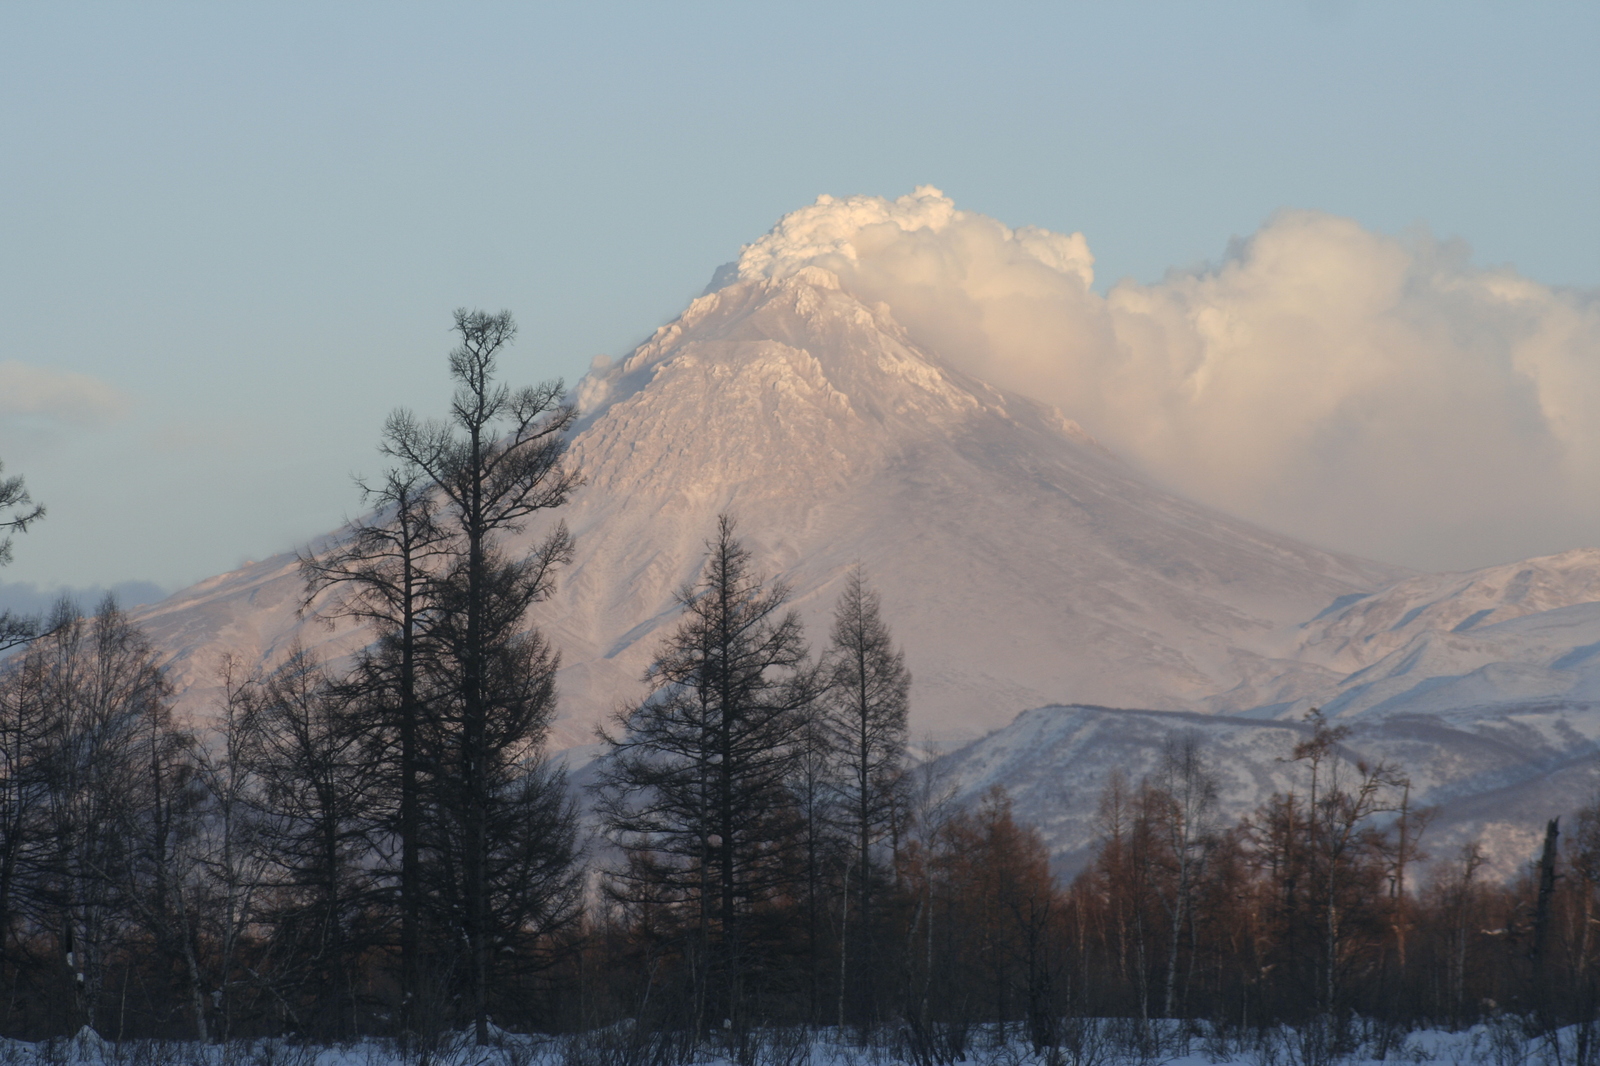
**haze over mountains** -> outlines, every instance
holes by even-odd
[[[820,642],[844,571],[862,563],[913,672],[913,730],[953,746],[1001,730],[946,760],[965,794],[1004,783],[1065,860],[1090,840],[1092,803],[1112,765],[1138,769],[1173,728],[1202,729],[1228,773],[1230,810],[1246,809],[1287,779],[1280,761],[1311,705],[1359,727],[1350,744],[1403,760],[1418,783],[1418,802],[1449,802],[1449,839],[1490,827],[1506,855],[1521,846],[1520,825],[1572,805],[1600,732],[1600,552],[1582,551],[1462,574],[1424,575],[1315,548],[1164,491],[1051,406],[978,380],[938,349],[928,306],[913,309],[917,332],[868,284],[846,284],[861,274],[860,244],[954,223],[946,199],[919,197],[798,212],[718,274],[710,290],[623,361],[599,364],[574,390],[581,413],[570,451],[588,483],[559,515],[575,535],[578,554],[536,619],[563,655],[557,746],[581,749],[607,714],[641,694],[640,675],[676,619],[672,592],[695,575],[717,514],[733,513],[761,568],[790,584],[814,642]],[[223,658],[269,664],[297,640],[339,656],[365,641],[357,630],[327,628],[300,611],[300,578],[289,555],[208,580],[138,614],[170,656],[185,715],[202,721],[213,711]],[[1091,259],[1081,238],[1018,230],[1012,243],[1087,293]]]

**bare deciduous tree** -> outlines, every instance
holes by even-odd
[[[1165,889],[1159,894],[1169,919],[1167,954],[1162,995],[1162,1013],[1173,1017],[1178,1003],[1176,993],[1180,951],[1187,925],[1191,923],[1202,877],[1220,826],[1216,824],[1217,779],[1203,758],[1198,737],[1191,731],[1166,738],[1154,780],[1146,786],[1146,816],[1153,820],[1152,853],[1165,870]]]
[[[96,1025],[108,956],[128,928],[131,886],[126,876],[141,814],[149,814],[146,771],[167,726],[170,689],[143,634],[108,596],[92,620],[64,607],[51,622],[49,636],[25,653],[38,666],[27,672],[39,688],[23,697],[39,701],[48,717],[44,792],[50,851],[37,882],[42,917],[58,934],[61,956],[72,980],[74,1011],[82,1024]]]
[[[904,764],[911,678],[882,618],[878,594],[868,587],[858,565],[847,574],[845,587],[836,606],[830,644],[824,659],[827,719],[832,735],[839,794],[835,817],[852,850],[853,918],[846,909],[843,925],[856,931],[843,960],[846,974],[839,993],[843,999],[847,987],[863,1022],[874,1021],[877,1015],[875,962],[881,947],[874,899],[883,886],[883,863],[875,861],[874,852],[889,836],[905,800]]]

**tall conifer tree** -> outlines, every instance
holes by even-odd
[[[426,757],[438,768],[433,777],[434,802],[443,820],[431,842],[441,859],[433,865],[433,894],[466,945],[468,995],[477,1041],[487,1043],[490,969],[497,951],[530,922],[544,930],[573,914],[576,874],[575,812],[564,799],[564,778],[539,758],[555,709],[556,655],[525,619],[528,608],[551,594],[555,571],[570,558],[571,542],[564,525],[558,525],[530,554],[510,555],[502,543],[538,512],[564,504],[581,479],[566,462],[566,432],[577,416],[559,380],[514,390],[495,380],[499,355],[517,333],[511,314],[457,310],[454,325],[460,341],[448,358],[455,387],[448,421],[422,421],[403,409],[389,417],[382,450],[418,477],[438,501],[438,519],[450,532],[449,556],[436,572],[427,675],[430,726]],[[527,892],[551,893],[530,908]],[[534,863],[529,848],[554,849]]]
[[[420,748],[426,712],[419,690],[418,671],[431,621],[437,613],[436,572],[451,552],[451,532],[438,520],[439,500],[419,469],[392,468],[378,486],[360,485],[371,516],[354,524],[331,551],[301,556],[301,570],[306,583],[306,607],[316,604],[326,590],[334,593],[319,605],[326,617],[350,617],[375,628],[379,639],[363,653],[348,692],[357,696],[381,761],[388,769],[384,820],[399,844],[400,979],[403,1025],[417,1029],[424,901],[422,862],[424,768]]]
[[[733,520],[721,517],[700,580],[676,594],[685,616],[645,675],[652,692],[640,705],[618,716],[600,778],[600,809],[610,839],[625,852],[629,864],[616,875],[615,890],[627,899],[665,902],[689,941],[689,967],[696,975],[696,1028],[725,1020],[743,1029],[745,1000],[764,960],[751,917],[785,887],[790,847],[798,836],[791,785],[801,753],[796,734],[812,690],[802,629],[796,613],[784,610],[790,590],[751,571],[749,554],[735,538]]]
[[[572,919],[578,883],[575,811],[566,798],[564,776],[545,761],[541,752],[555,711],[554,677],[560,658],[525,620],[529,608],[552,593],[555,571],[571,557],[570,537],[559,523],[531,552],[514,553],[505,542],[539,512],[564,504],[580,479],[566,461],[566,434],[576,415],[559,380],[514,390],[496,380],[499,356],[517,333],[511,315],[458,310],[449,368],[456,385],[447,420],[425,420],[400,409],[386,423],[381,450],[398,464],[379,490],[367,494],[381,509],[332,553],[304,561],[310,597],[331,584],[350,590],[334,609],[377,624],[380,639],[362,662],[366,720],[392,755],[399,800],[389,820],[400,845],[402,978],[411,1022],[416,1024],[420,958],[419,927],[430,926],[434,948],[447,953],[462,944],[464,959],[435,958],[432,968],[464,977],[466,1001],[479,1043],[487,1041],[491,974],[521,946]]]

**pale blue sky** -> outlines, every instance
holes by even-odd
[[[50,507],[50,518],[21,540],[4,580],[76,585],[146,578],[172,587],[290,547],[338,523],[357,503],[348,475],[380,468],[372,446],[391,407],[442,408],[450,310],[461,305],[512,309],[523,329],[506,371],[517,380],[579,376],[595,353],[621,354],[675,313],[740,246],[819,193],[897,195],[932,182],[966,208],[1015,224],[1085,232],[1101,284],[1215,258],[1282,206],[1321,208],[1391,234],[1419,224],[1546,284],[1594,287],[1600,274],[1600,5],[1415,3],[927,4],[13,4],[0,6],[0,361],[100,378],[124,399],[20,414],[0,395],[0,457]]]

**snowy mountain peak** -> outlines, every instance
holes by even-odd
[[[558,746],[585,744],[599,719],[640,693],[640,677],[676,616],[673,592],[696,575],[717,514],[732,513],[761,570],[787,581],[814,637],[824,633],[843,573],[862,563],[913,670],[914,729],[965,738],[1002,725],[1026,707],[1065,701],[1184,708],[1240,681],[1243,666],[1283,642],[1283,632],[1340,596],[1367,593],[1396,574],[1388,568],[1318,551],[1160,491],[1053,409],[977,381],[910,340],[889,306],[866,303],[821,262],[798,262],[820,245],[792,221],[775,229],[796,248],[788,267],[736,280],[696,300],[624,360],[598,364],[577,389],[580,412],[570,451],[587,484],[561,515],[577,539],[575,560],[535,619],[563,655]],[[296,612],[300,590],[292,562],[280,558],[177,598],[147,616],[157,639],[170,648],[194,719],[217,694],[204,680],[227,651],[248,662],[269,661],[296,638],[339,655],[363,639],[347,629],[330,633]],[[917,204],[822,201],[807,223],[819,234],[867,233],[874,224],[938,225],[940,196],[924,189]],[[839,211],[855,221],[829,230],[822,222]]]
[[[564,682],[576,728],[599,708],[628,697],[673,614],[672,591],[693,576],[717,513],[732,512],[762,567],[791,583],[803,614],[822,632],[839,578],[852,563],[864,563],[911,661],[917,727],[959,737],[994,728],[1028,705],[1066,698],[1186,707],[1237,675],[1236,657],[1344,593],[1373,588],[1393,571],[1316,551],[1162,493],[1108,453],[1057,410],[977,382],[911,342],[887,305],[864,303],[830,271],[809,262],[788,272],[748,277],[707,293],[622,362],[597,367],[579,388],[582,415],[572,450],[590,485],[566,515],[580,549],[562,590],[540,616],[570,663]]]
[[[602,441],[627,438],[629,454],[639,451],[638,435],[679,434],[659,444],[682,475],[687,463],[701,463],[712,476],[754,479],[774,470],[762,463],[800,464],[814,471],[841,462],[840,474],[855,468],[848,458],[872,450],[871,442],[963,418],[982,406],[1005,411],[1005,396],[936,365],[911,345],[885,305],[870,308],[840,288],[834,275],[818,267],[806,267],[789,276],[740,282],[695,300],[682,315],[617,365],[598,367],[580,385],[576,395],[583,417],[577,438],[588,453],[585,463],[614,473],[632,465],[619,455],[601,461],[593,451]],[[639,481],[682,483],[652,462]],[[781,449],[747,449],[751,437],[783,441]],[[710,437],[696,430],[709,421],[722,429]],[[661,412],[675,411],[677,429],[666,427]],[[734,446],[715,456],[720,443]]]

